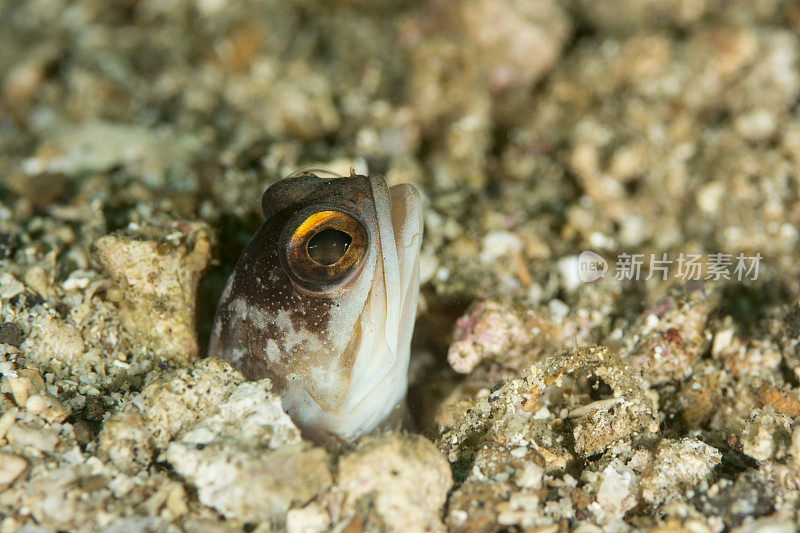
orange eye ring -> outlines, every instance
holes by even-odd
[[[307,214],[288,236],[285,246],[285,261],[288,272],[295,281],[308,290],[317,292],[326,290],[344,282],[361,269],[368,244],[367,233],[362,224],[354,217],[344,212],[332,210],[321,210]],[[313,252],[313,239],[323,233],[343,235],[342,246],[330,254],[331,260],[321,262],[313,258],[319,256]],[[326,230],[335,230],[327,233]]]

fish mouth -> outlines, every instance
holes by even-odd
[[[303,387],[307,397],[320,412],[333,418],[344,418],[354,413],[363,407],[365,403],[371,400],[380,401],[384,399],[384,395],[379,393],[382,389],[389,391],[389,383],[396,374],[396,369],[397,359],[394,353],[391,370],[378,379],[373,387],[367,390],[357,399],[352,399],[348,402],[349,406],[346,410],[339,408],[329,408],[315,398],[308,388]],[[403,379],[406,373],[403,373]]]
[[[383,345],[379,351],[378,357],[384,357],[388,359],[386,371],[379,374],[380,369],[360,378],[369,383],[375,383],[372,387],[358,391],[357,397],[354,393],[351,381],[347,390],[341,394],[327,400],[318,393],[314,393],[309,387],[302,387],[308,397],[322,412],[335,416],[345,416],[357,409],[370,398],[375,396],[378,389],[397,372],[398,357],[395,350],[391,350],[388,345]]]

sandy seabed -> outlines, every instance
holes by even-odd
[[[436,0],[424,1],[12,0],[0,4],[0,496],[1,531],[338,531],[573,531],[790,532],[800,527],[800,236],[800,4],[787,0]],[[325,450],[302,438],[267,381],[247,382],[226,363],[204,357],[214,308],[235,260],[260,223],[260,195],[269,184],[311,163],[338,171],[383,172],[390,184],[411,182],[425,197],[420,309],[413,346],[409,396],[414,429],[368,435],[349,449]],[[607,272],[590,283],[581,278],[584,252]]]

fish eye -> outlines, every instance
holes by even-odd
[[[348,248],[352,241],[352,237],[348,234],[342,231],[331,228],[327,228],[314,235],[308,242],[307,247],[310,258],[317,263],[328,266],[336,263],[345,255]]]
[[[362,263],[367,250],[367,233],[363,226],[355,217],[339,211],[323,210],[304,215],[300,222],[292,232],[285,245],[285,263],[292,278],[306,288],[313,291],[322,291],[344,282],[358,270]]]

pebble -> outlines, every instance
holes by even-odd
[[[40,416],[50,423],[55,423],[64,421],[71,411],[68,407],[61,403],[58,399],[48,395],[42,394],[36,394],[31,396],[26,400],[25,405],[26,410],[31,414]]]
[[[53,453],[59,442],[58,434],[54,431],[49,429],[38,429],[22,423],[16,423],[9,428],[7,432],[7,437],[10,443],[19,448],[30,447],[45,453]]]
[[[24,292],[25,288],[23,284],[17,280],[11,275],[7,273],[0,273],[0,299],[7,300],[12,298]]]
[[[365,439],[355,451],[341,459],[338,466],[338,487],[349,494],[346,504],[362,520],[372,521],[376,519],[385,524],[387,531],[437,531],[443,529],[440,514],[452,482],[452,476],[448,463],[431,442],[421,436],[405,437],[391,433],[378,437]]]
[[[25,458],[6,452],[0,452],[0,489],[3,489],[7,487],[12,483],[28,468],[28,464]]]

